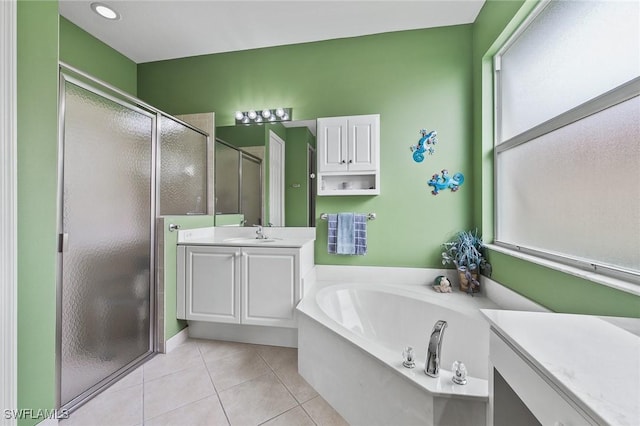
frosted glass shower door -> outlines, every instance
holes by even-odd
[[[184,215],[207,214],[207,136],[192,129],[166,116],[160,116],[160,173],[159,177],[160,199],[160,215]]]
[[[154,116],[134,107],[108,99],[65,80],[62,104],[64,109],[62,195],[61,241],[60,344],[60,405],[72,407],[97,390],[115,376],[151,352],[151,325],[152,197],[152,175]]]

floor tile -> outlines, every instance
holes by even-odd
[[[244,343],[210,340],[196,340],[197,344],[199,348],[203,358],[207,362],[212,361],[229,356],[230,355],[245,352],[255,352],[254,345]]]
[[[120,390],[129,387],[141,384],[143,383],[143,366],[140,366],[131,372],[114,384],[107,390],[111,391]]]
[[[149,419],[168,412],[185,405],[215,394],[214,388],[206,369],[204,365],[194,367],[184,370],[150,381],[144,383],[144,419]]]
[[[159,354],[144,364],[144,382],[154,380],[160,377],[193,367],[203,365],[203,361],[199,351],[197,343],[191,341],[187,341],[179,346],[169,353],[165,354]]]
[[[254,426],[271,419],[298,405],[295,400],[272,372],[264,375],[231,388],[218,394],[232,426]]]
[[[319,396],[301,405],[310,416],[315,423],[320,426],[348,426],[348,424],[339,413],[320,396]]]
[[[288,390],[289,390],[299,403],[305,402],[319,395],[317,393],[298,372],[297,365],[289,365],[276,370],[275,372]]]
[[[218,398],[216,394],[201,400],[181,407],[144,422],[145,426],[174,426],[178,425],[201,426],[211,426],[228,425],[228,422]]]
[[[280,347],[274,346],[256,346],[256,350],[269,365],[272,369],[276,370],[289,365],[297,365],[297,349],[295,348]]]
[[[273,419],[263,423],[263,426],[315,426],[314,422],[311,419],[301,407],[297,406]]]
[[[233,354],[226,357],[207,362],[206,364],[216,389],[219,392],[246,381],[262,375],[270,371],[269,367],[257,353],[253,351],[248,352],[244,351]]]
[[[142,422],[143,400],[143,385],[140,384],[118,390],[108,390],[100,394],[71,414],[69,418],[61,421],[60,426],[111,426],[115,425],[124,426],[131,426],[136,425]]]

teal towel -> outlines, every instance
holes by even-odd
[[[354,213],[338,213],[337,228],[337,254],[351,255],[356,254],[356,250],[355,221],[355,217]]]

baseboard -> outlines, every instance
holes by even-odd
[[[183,343],[188,339],[189,335],[188,327],[186,327],[165,342],[165,354],[170,352]]]
[[[256,344],[288,347],[297,348],[298,344],[298,332],[297,328],[290,328],[247,325],[215,323],[196,321],[190,321],[188,329],[189,337],[196,338],[229,341]]]

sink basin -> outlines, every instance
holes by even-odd
[[[224,242],[234,243],[239,244],[253,244],[272,243],[278,240],[274,238],[261,239],[253,238],[228,238],[230,239],[225,239]]]

